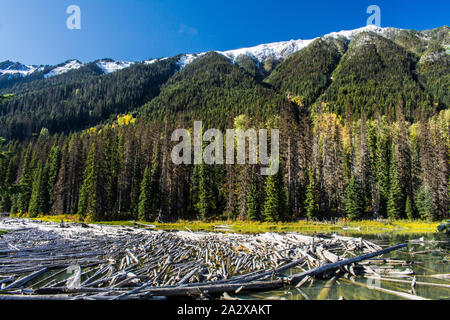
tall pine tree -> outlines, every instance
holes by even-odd
[[[284,186],[283,175],[281,165],[277,173],[266,178],[265,189],[264,216],[264,221],[270,222],[277,221],[283,221],[287,219],[287,200],[286,191]]]
[[[310,220],[317,217],[319,212],[319,196],[316,188],[316,184],[314,174],[312,169],[310,165],[309,172],[309,181],[306,192],[305,206],[305,210],[307,218]]]
[[[138,210],[138,219],[144,221],[150,221],[152,205],[150,187],[150,180],[151,180],[149,167],[146,167],[143,178],[141,182],[140,188],[140,192]]]
[[[38,162],[37,166],[35,170],[33,181],[31,198],[28,211],[30,217],[35,217],[39,214],[44,213],[45,199],[46,187],[46,183],[44,171],[41,162]]]
[[[351,220],[357,220],[362,218],[364,214],[364,201],[363,190],[361,185],[353,176],[350,180],[348,185],[345,191],[344,204],[344,210],[347,216]]]
[[[398,164],[396,159],[395,152],[392,153],[392,158],[390,172],[390,188],[387,209],[388,219],[399,219],[403,218],[405,209],[404,193],[402,187],[400,179],[400,174]]]
[[[100,221],[104,218],[103,213],[102,199],[101,198],[103,194],[101,176],[101,169],[99,166],[100,162],[97,155],[99,150],[98,151],[94,142],[91,146],[88,156],[86,166],[84,173],[84,177],[80,192],[78,208],[78,215],[82,218],[86,218],[90,221]]]

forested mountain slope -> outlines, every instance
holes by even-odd
[[[450,71],[449,58],[449,32],[447,26],[438,29],[422,32],[408,30],[386,29],[382,34],[370,31],[361,32],[349,38],[340,35],[326,36],[315,41],[305,49],[294,54],[278,66],[266,80],[279,90],[293,96],[314,110],[327,105],[330,109],[343,115],[350,106],[354,114],[359,114],[363,108],[369,117],[373,117],[376,113],[395,115],[395,106],[399,99],[403,99],[406,114],[409,119],[418,119],[419,110],[424,110],[429,115],[435,110],[449,108]]]
[[[121,71],[96,77],[94,66],[88,66],[83,70],[78,70],[56,77],[23,85],[28,87],[25,93],[17,95],[0,104],[0,136],[8,138],[23,139],[39,133],[42,128],[46,128],[52,133],[75,131],[96,125],[120,113],[127,113],[146,103],[159,94],[160,86],[168,80],[178,68],[175,58],[151,64],[137,64]]]
[[[374,116],[376,112],[383,114],[395,114],[395,106],[400,98],[404,101],[406,115],[410,118],[414,118],[414,111],[419,108],[430,110],[433,101],[429,94],[416,82],[415,67],[418,59],[414,55],[390,40],[372,33],[362,33],[354,38],[350,44],[348,50],[342,58],[338,66],[332,75],[333,80],[321,100],[328,103],[337,113],[343,114],[347,105],[350,104],[358,115],[364,107],[369,117]]]
[[[142,113],[151,119],[163,119],[167,118],[173,120],[184,119],[192,124],[196,120],[201,120],[207,125],[215,125],[223,129],[228,120],[244,113],[261,120],[280,113],[280,108],[291,104],[286,98],[274,90],[260,83],[244,70],[233,64],[226,58],[216,53],[211,52],[196,60],[174,75],[162,88],[160,95],[143,107]]]
[[[49,73],[51,69],[50,67],[45,67],[34,72],[28,76],[25,77],[16,75],[13,79],[4,75],[0,80],[0,93],[7,93],[22,94],[27,92],[40,90],[61,85],[69,84],[75,82],[82,82],[87,81],[92,78],[103,74],[102,70],[94,63],[91,63],[76,69],[71,70],[52,77],[45,77],[45,75]]]
[[[303,50],[293,55],[275,69],[265,81],[269,83],[275,88],[281,92],[285,92],[292,96],[296,97],[298,101],[306,105],[312,105],[324,91],[332,82],[331,75],[338,65],[343,55],[347,49],[347,41],[343,39],[337,39],[331,38],[329,39],[319,39],[315,41]]]

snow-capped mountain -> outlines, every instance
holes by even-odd
[[[104,59],[97,62],[97,66],[106,74],[107,74],[121,70],[125,68],[127,68],[134,64],[133,62],[116,61],[108,59]]]
[[[199,58],[207,53],[199,53],[197,54],[188,54],[184,55],[180,58],[178,62],[178,66],[179,66],[181,70],[198,58]]]
[[[326,39],[329,38],[338,38],[342,37],[350,41],[357,35],[363,32],[373,32],[383,36],[400,31],[402,29],[390,28],[383,28],[371,25],[353,30],[345,30],[338,32],[334,32],[317,38],[306,40],[301,39],[263,44],[253,47],[224,51],[215,51],[215,52],[223,55],[230,59],[234,63],[238,57],[247,55],[260,65],[269,59],[273,59],[280,62],[284,60],[293,54],[305,48],[314,41],[320,38]],[[187,54],[182,56],[179,61],[180,68],[183,68],[206,53],[198,53],[196,54]],[[158,60],[148,60],[154,62]]]
[[[18,62],[6,61],[2,62],[0,62],[0,76],[3,75],[17,75],[22,76],[24,77],[29,75],[38,70],[41,71],[43,67],[41,66],[31,66],[22,64]]]
[[[63,63],[53,67],[50,67],[25,65],[19,62],[15,62],[9,61],[0,62],[0,76],[7,75],[13,76],[14,75],[18,75],[22,77],[26,77],[36,72],[41,72],[45,70],[50,70],[42,76],[46,79],[66,73],[73,70],[76,70],[87,65],[77,60],[70,60]],[[96,62],[96,65],[102,70],[104,74],[115,72],[129,67],[135,63],[133,62],[116,61],[109,59],[104,59]]]
[[[348,39],[346,40],[351,40],[357,35],[363,32],[373,32],[383,36],[388,32],[392,30],[398,30],[400,29],[390,28],[383,28],[372,25],[369,25],[364,27],[356,29],[350,30],[345,30],[338,32],[333,32],[323,36],[323,38],[337,38],[342,37]]]
[[[153,64],[157,62],[166,60],[169,58],[167,57],[163,57],[165,58],[153,59],[147,60],[143,62],[145,64],[150,65],[148,64]]]
[[[105,75],[114,72],[127,68],[134,64],[133,62],[116,61],[109,59],[103,59],[96,62],[97,67],[101,69]],[[57,66],[49,72],[44,75],[44,78],[47,78],[63,74],[70,71],[79,69],[87,64],[81,62],[77,60],[71,60]]]
[[[231,50],[223,52],[217,51],[217,53],[221,54],[229,58],[234,61],[238,57],[243,55],[247,55],[256,61],[260,63],[264,63],[269,58],[278,60],[280,61],[285,59],[294,53],[308,46],[314,39],[312,40],[293,40],[282,42],[278,42],[266,44],[259,45],[254,47]]]
[[[56,67],[49,72],[44,75],[44,78],[47,78],[63,74],[69,71],[78,69],[83,66],[83,65],[84,64],[77,60],[71,60]]]

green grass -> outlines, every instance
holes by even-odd
[[[0,236],[7,233],[9,231],[1,230],[0,231]]]
[[[228,225],[234,232],[241,233],[288,232],[298,232],[310,234],[315,233],[330,233],[335,232],[349,234],[365,234],[396,233],[400,234],[417,233],[436,233],[439,222],[403,220],[394,220],[396,221],[383,220],[345,221],[341,220],[336,223],[300,220],[296,222],[279,223],[239,221],[215,221],[211,222],[193,221],[185,221],[181,220],[173,223],[155,223],[141,222],[144,223],[154,225],[159,229],[166,230],[179,230],[206,231],[215,231],[215,226],[222,225]],[[34,219],[44,221],[59,222],[63,220],[66,222],[78,222],[76,216],[42,216]],[[122,226],[133,226],[133,221],[106,221],[102,222],[93,222],[96,224]]]

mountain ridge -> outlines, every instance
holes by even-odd
[[[363,32],[374,32],[385,37],[395,37],[395,35],[404,32],[411,32],[421,37],[426,41],[433,40],[432,33],[444,28],[448,29],[448,25],[432,29],[420,31],[409,29],[405,29],[390,27],[380,27],[369,25],[367,26],[350,30],[342,30],[337,32],[333,32],[311,39],[301,39],[260,44],[255,46],[221,51],[211,50],[225,56],[234,62],[239,56],[246,55],[250,57],[260,64],[264,64],[269,59],[273,59],[281,62],[293,54],[305,48],[318,39],[323,38],[336,38],[341,37],[350,40],[355,36]],[[43,71],[41,69],[47,67],[51,70],[45,74],[49,77],[73,70],[75,68],[61,68],[65,65],[77,60],[79,67],[86,65],[93,62],[84,63],[75,59],[70,59],[65,62],[54,66],[38,65],[26,65],[19,62],[13,62],[8,60],[0,63],[0,77],[7,74],[20,74],[23,76],[28,76],[35,72]],[[136,63],[150,63],[171,57],[165,57],[157,59],[151,59],[140,61],[130,62],[105,58],[92,61],[97,62],[108,61],[123,67],[111,68],[106,68],[105,73],[113,72],[130,66]],[[180,63],[183,67],[190,63],[197,58],[202,56],[208,52],[202,52],[198,53],[188,53],[179,55],[184,61]],[[27,71],[13,70],[9,70],[1,65],[8,62],[23,66]],[[447,40],[448,51],[450,49],[450,40]],[[58,72],[50,73],[55,69],[60,68]]]

